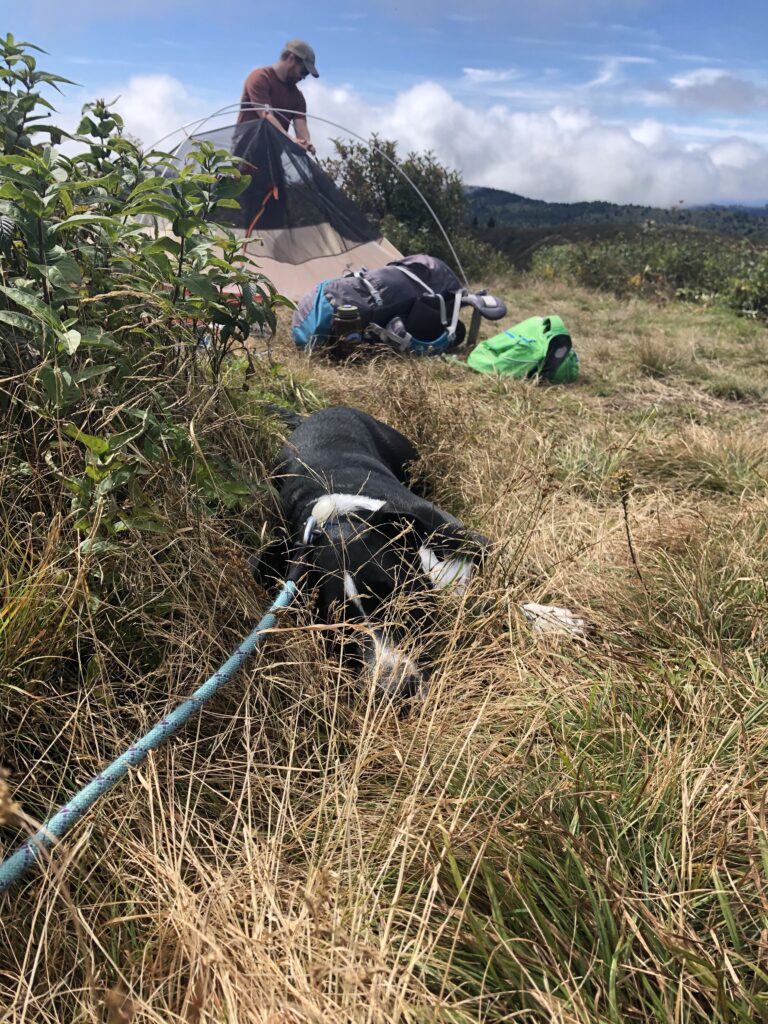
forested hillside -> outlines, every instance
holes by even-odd
[[[470,220],[477,229],[508,227],[530,229],[553,228],[564,226],[641,226],[651,222],[660,227],[687,227],[759,240],[768,240],[768,206],[750,207],[738,205],[686,207],[682,198],[680,204],[669,209],[641,205],[617,204],[602,201],[565,203],[532,199],[498,189],[471,186],[466,189]]]

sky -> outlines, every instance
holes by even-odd
[[[372,5],[350,0],[280,0],[274,3],[184,0],[27,0],[23,3],[2,0],[8,7],[0,29],[48,50],[39,65],[76,82],[53,100],[60,125],[74,127],[82,104],[98,98],[115,101],[129,131],[149,146],[165,138],[163,148],[180,139],[179,127],[238,103],[245,75],[254,67],[275,62],[286,39],[305,38],[315,48],[320,78],[303,82],[312,134],[320,157],[332,154],[332,137],[378,136],[397,141],[399,152],[431,150],[442,163],[460,172],[466,185],[490,186],[549,201],[602,200],[669,207],[713,202],[768,203],[768,63],[765,58],[768,18],[767,0],[547,0],[380,0]],[[214,124],[232,123],[236,117],[223,115]]]

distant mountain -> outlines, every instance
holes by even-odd
[[[492,188],[470,186],[465,189],[472,226],[485,234],[486,230],[498,228],[537,229],[554,229],[566,226],[601,226],[613,229],[622,226],[644,226],[650,222],[660,227],[687,227],[733,236],[748,237],[757,242],[768,242],[768,206],[710,205],[687,208],[683,204],[669,209],[630,204],[626,205],[602,202],[551,203]]]

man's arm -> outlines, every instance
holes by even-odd
[[[290,138],[289,132],[285,128],[277,116],[270,111],[267,110],[257,111],[259,117],[267,120],[283,134],[284,134]]]
[[[313,154],[315,153],[315,148],[311,141],[308,127],[306,117],[298,115],[294,117],[294,127],[296,135],[296,140],[298,144],[307,151]]]

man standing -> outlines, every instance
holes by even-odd
[[[315,53],[309,43],[296,39],[286,43],[279,60],[275,64],[255,69],[246,78],[241,99],[241,107],[237,123],[241,124],[254,119],[264,118],[286,135],[292,121],[294,126],[295,140],[306,152],[315,153],[315,148],[311,141],[306,118],[306,100],[296,84],[310,74],[314,77],[319,77],[315,64]],[[254,104],[270,106],[272,110],[254,109]]]

